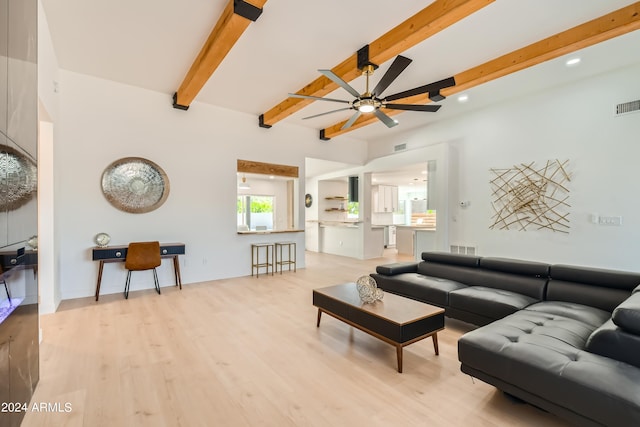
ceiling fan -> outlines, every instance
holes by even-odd
[[[372,113],[389,128],[395,126],[399,123],[380,110],[383,109],[428,112],[437,112],[442,105],[393,104],[391,101],[429,92],[429,98],[433,101],[440,101],[446,98],[439,93],[441,89],[455,85],[455,79],[452,77],[412,89],[384,97],[381,95],[413,60],[399,55],[395,59],[387,71],[372,91],[369,91],[369,78],[378,66],[371,63],[364,64],[361,69],[366,78],[366,88],[363,94],[358,93],[354,88],[330,70],[317,70],[351,94],[355,99],[351,101],[289,93],[289,97],[309,99],[350,104],[346,107],[302,118],[309,119],[341,111],[355,110],[355,112],[347,122],[341,127],[342,131],[352,126],[362,113]]]

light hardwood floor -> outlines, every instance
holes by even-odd
[[[98,304],[91,298],[64,301],[56,313],[42,317],[41,378],[31,402],[71,404],[71,412],[27,412],[22,426],[119,426],[357,426],[567,426],[561,420],[531,406],[514,402],[495,389],[460,372],[457,356],[457,340],[470,326],[449,319],[439,337],[440,355],[435,357],[431,340],[421,341],[404,348],[404,374],[396,371],[396,348],[326,315],[316,329],[317,309],[311,305],[312,289],[355,280],[359,276],[374,271],[376,265],[394,260],[390,257],[364,261],[307,252],[306,268],[280,275],[238,278],[186,285],[181,292],[176,287],[164,287],[160,296],[153,290],[132,292],[126,301],[121,294],[102,296]]]

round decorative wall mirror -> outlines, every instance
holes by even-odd
[[[19,151],[7,145],[0,144],[0,189],[0,209],[4,211],[17,209],[31,200],[37,189],[37,168],[34,161]]]
[[[115,207],[120,210],[131,213],[144,213],[152,211],[160,207],[166,200],[169,194],[169,181],[167,175],[160,166],[149,160],[137,157],[128,157],[113,162],[106,168],[102,176],[102,191],[108,201]]]

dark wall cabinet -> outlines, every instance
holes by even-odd
[[[27,246],[27,241],[37,234],[37,202],[35,192],[37,178],[37,0],[0,0],[0,403],[19,403],[28,405],[39,379],[39,342],[37,273],[37,252]],[[0,426],[19,426],[24,416],[24,411],[0,412]]]

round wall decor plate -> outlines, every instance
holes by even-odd
[[[6,145],[0,144],[0,210],[13,210],[17,209],[29,201],[35,193],[37,188],[37,170],[35,162],[20,152],[13,148]]]
[[[168,177],[161,167],[149,160],[137,157],[130,157],[116,160],[106,168],[102,176],[102,191],[108,201],[116,208],[129,213],[145,213],[155,210],[163,204],[168,196],[170,187]]]

